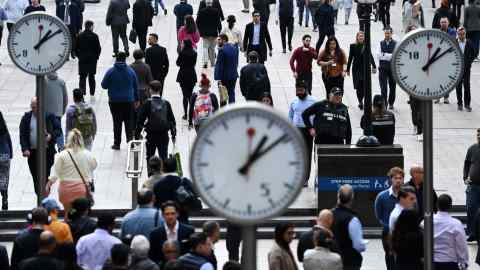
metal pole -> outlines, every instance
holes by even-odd
[[[372,101],[371,78],[371,67],[370,60],[371,50],[371,46],[370,33],[371,35],[370,26],[370,17],[372,10],[371,4],[362,4],[363,6],[362,18],[364,26],[364,30],[363,28],[365,38],[364,43],[364,50],[363,54],[364,68],[363,88],[365,92],[364,101],[364,116],[366,120],[366,128],[364,132],[365,135],[372,135],[371,121],[372,107]]]
[[[36,85],[37,107],[37,158],[37,177],[38,181],[37,185],[39,185],[38,189],[41,194],[37,194],[37,205],[41,205],[41,202],[44,197],[47,174],[47,161],[46,163],[47,156],[46,151],[47,147],[46,134],[46,124],[45,101],[45,81],[43,75],[36,75]]]
[[[241,258],[243,269],[253,270],[257,270],[257,265],[256,261],[257,255],[256,230],[256,225],[243,225],[242,228],[242,239],[243,243],[242,252],[242,260]]]
[[[432,100],[427,101],[422,101],[423,105],[423,114],[424,118],[423,127],[423,138],[424,136],[423,145],[424,180],[423,187],[423,200],[425,208],[424,219],[424,270],[433,270],[433,123]]]
[[[137,207],[138,189],[138,174],[134,174],[136,175],[132,178],[132,209],[134,209]],[[133,152],[134,150],[133,162],[134,162],[133,166],[133,170],[138,170],[139,166],[139,158],[143,158],[144,157],[139,157],[139,153],[140,149],[134,149]],[[141,147],[141,145],[138,145],[132,144],[132,146],[137,147]],[[132,151],[130,148],[129,151]]]

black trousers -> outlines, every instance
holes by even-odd
[[[154,156],[156,151],[158,150],[158,155],[162,160],[166,160],[168,156],[168,151],[169,139],[168,132],[164,132],[166,133],[161,133],[147,134],[146,139],[146,154],[147,162],[153,156]]]
[[[312,92],[312,72],[308,72],[306,73],[302,73],[298,74],[297,80],[303,80],[305,82],[306,88],[307,91],[310,96]]]
[[[86,95],[86,82],[88,76],[89,88],[90,94],[92,97],[95,93],[96,84],[95,79],[95,74],[93,73],[89,73],[85,74],[80,74],[79,77],[79,88],[83,90],[83,94]]]
[[[129,51],[129,47],[128,42],[126,31],[127,31],[127,26],[126,24],[124,25],[112,25],[111,28],[112,35],[113,51],[116,55],[119,51],[119,36],[121,39],[124,47],[124,51],[127,52]]]
[[[237,225],[228,222],[227,227],[226,242],[226,246],[228,253],[229,260],[235,261],[238,262],[240,258],[240,252],[239,250],[240,244],[242,240],[242,233],[241,229],[242,228]]]
[[[422,104],[421,100],[410,97],[410,104],[412,116],[412,122],[417,128],[417,135],[419,135],[423,133],[423,119]]]
[[[334,33],[329,33],[325,32],[320,29],[319,30],[319,39],[317,41],[316,45],[316,49],[317,53],[319,52],[325,38],[336,34]]]
[[[343,92],[344,86],[344,78],[342,75],[334,77],[330,76],[326,76],[325,74],[322,74],[322,80],[323,80],[326,92],[326,98],[328,99],[329,94],[332,88],[335,87],[339,87]]]
[[[457,85],[456,90],[457,101],[457,105],[460,106],[470,107],[471,98],[470,83],[470,79],[471,67],[465,67],[463,76],[461,82]],[[462,83],[463,85],[464,94],[463,96],[464,100],[462,100]]]
[[[40,180],[38,177],[37,156],[38,152],[36,149],[30,149],[30,155],[27,160],[30,172],[31,173],[34,187],[35,195],[36,193],[37,197],[41,196],[40,191],[41,193]],[[54,160],[55,151],[54,146],[50,146],[48,147],[47,148],[47,158],[46,163],[47,169],[46,167],[47,178],[50,174],[51,168],[53,166]]]
[[[385,101],[385,103],[393,106],[396,96],[396,83],[394,78],[390,69],[379,68],[379,82],[381,90],[381,94]]]
[[[434,269],[437,270],[460,270],[458,264],[459,263],[453,262],[434,262]]]
[[[360,81],[359,84],[360,85],[362,86],[357,89],[355,89],[356,91],[357,99],[359,104],[363,104],[364,100],[365,93],[365,89],[363,87],[363,81]]]
[[[79,33],[75,31],[77,30],[75,29],[69,25],[69,30],[72,42],[71,54],[72,58],[76,57],[75,53],[76,49],[76,45],[77,45],[76,41],[78,34]]]
[[[381,2],[380,1],[378,5],[379,11],[378,9],[379,16],[384,28],[389,25],[390,25],[390,2],[385,3]]]
[[[288,17],[284,18],[280,17],[279,23],[281,36],[282,46],[282,47],[285,51],[286,47],[286,41],[287,29],[288,31],[288,44],[290,50],[292,47],[291,43],[292,43],[293,32],[294,28],[294,18],[292,17]]]
[[[125,128],[126,142],[130,141],[133,137],[134,127],[134,117],[135,113],[134,106],[133,102],[109,102],[109,105],[112,116],[113,122],[114,141],[114,145],[119,146],[121,143],[122,127],[123,123]]]
[[[450,9],[455,15],[457,19],[458,22],[460,22],[461,16],[462,6],[461,4],[453,3],[453,1],[450,1],[449,3]]]
[[[305,183],[308,183],[309,177],[310,179],[311,165],[311,161],[313,146],[313,138],[310,134],[308,129],[299,127],[300,128],[298,128],[304,139],[307,150],[307,173],[305,181]]]
[[[139,44],[141,50],[145,52],[146,46],[147,36],[148,28],[136,28],[135,31],[136,31]]]
[[[182,91],[183,99],[183,103],[184,115],[188,116],[188,108],[191,98],[195,84],[184,84],[180,83],[180,86]]]
[[[389,242],[389,231],[384,229],[382,232],[382,244],[385,254],[385,261],[387,270],[394,270],[395,268],[395,258],[391,249]]]

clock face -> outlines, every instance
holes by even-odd
[[[60,19],[46,14],[42,12],[34,12],[23,17],[15,24],[8,38],[8,48],[10,57],[15,64],[21,69],[26,72],[35,75],[42,75],[50,73],[60,68],[68,58],[71,48],[71,40],[68,28],[63,23]]]
[[[435,29],[431,30],[417,30],[408,34],[397,47],[393,54],[391,63],[393,74],[397,82],[406,92],[415,97],[426,100],[430,100],[442,97],[453,89],[461,80],[463,73],[463,58],[462,53],[456,41],[445,33]]]
[[[289,206],[297,197],[302,188],[306,174],[306,153],[304,141],[297,129],[290,124],[288,120],[278,114],[271,109],[259,104],[246,104],[232,106],[213,117],[199,133],[193,146],[190,158],[190,167],[194,185],[204,201],[218,214],[226,217],[231,221],[250,224],[261,221],[279,214]]]

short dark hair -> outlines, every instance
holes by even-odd
[[[307,34],[305,34],[302,38],[302,40],[304,40],[308,38],[312,39],[311,38],[311,35]]]
[[[48,213],[46,209],[42,207],[37,207],[39,208],[34,208],[31,212],[31,222],[35,224],[41,224],[46,225],[48,222]]]
[[[161,82],[157,80],[154,80],[149,83],[149,85],[150,87],[153,92],[157,93],[161,92],[162,88],[162,84]]]
[[[116,265],[127,265],[128,263],[130,250],[129,246],[126,245],[122,243],[120,244],[116,244],[112,246],[111,251],[111,259],[113,264]]]
[[[177,168],[177,163],[176,159],[172,156],[169,157],[163,161],[163,169],[165,173],[169,173],[176,172]]]
[[[78,88],[75,88],[73,91],[73,98],[74,102],[80,102],[84,100],[83,90]]]
[[[393,30],[391,26],[387,26],[383,28],[383,29],[384,32],[388,31],[392,33],[393,33]]]
[[[135,60],[139,60],[144,58],[144,52],[140,49],[136,49],[135,51],[134,49],[133,56]]]
[[[322,228],[318,228],[318,229],[314,231],[313,238],[313,239],[315,246],[323,247],[328,248],[331,246],[332,242],[332,240],[330,236],[327,231],[326,231]]]
[[[223,266],[222,270],[242,270],[242,267],[238,262],[234,261],[227,261]]]
[[[206,243],[208,237],[206,233],[200,232],[195,232],[197,233],[193,233],[190,237],[189,242],[192,250],[194,250],[201,244],[205,244],[205,241]]]
[[[452,207],[452,199],[450,195],[446,194],[442,194],[438,197],[437,202],[438,210],[444,212],[450,210]]]
[[[93,27],[94,23],[92,20],[86,20],[84,24],[86,30],[87,29],[91,29]]]
[[[415,188],[409,185],[403,185],[398,192],[398,198],[405,198],[407,197],[409,193],[416,194],[416,192]]]
[[[103,213],[99,215],[97,221],[97,227],[101,229],[108,230],[110,226],[114,226],[115,224],[115,218],[112,214],[108,213]]]
[[[207,234],[209,236],[211,236],[215,231],[220,229],[220,226],[218,222],[214,221],[207,221],[203,224],[202,228],[203,232]]]
[[[163,213],[164,211],[167,207],[174,207],[177,212],[178,212],[178,206],[176,202],[170,200],[168,201],[167,201],[161,204],[160,209]]]
[[[157,41],[158,39],[158,35],[155,33],[151,33],[148,35],[154,37]]]
[[[152,191],[144,189],[138,191],[137,201],[139,205],[146,205],[152,202],[154,197],[154,193]]]
[[[160,172],[162,169],[162,160],[156,155],[155,155],[151,157],[148,162],[148,166],[151,170],[153,172]]]
[[[127,57],[126,53],[124,52],[118,52],[116,56],[116,61],[119,62],[125,62],[125,61]]]
[[[227,35],[225,34],[220,34],[219,37],[221,39],[225,42],[228,42],[229,40]]]
[[[258,62],[259,56],[259,55],[256,51],[252,51],[248,53],[248,57],[249,63],[254,63]]]

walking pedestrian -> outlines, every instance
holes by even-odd
[[[223,27],[223,28],[220,34],[226,34],[228,38],[228,42],[234,45],[237,45],[240,51],[244,52],[243,41],[242,33],[236,26],[236,17],[233,15],[229,15],[227,18],[227,25]]]
[[[165,0],[152,0],[154,1],[153,3],[154,11],[153,15],[156,16],[158,15],[158,7],[160,4],[160,8],[161,7],[163,11],[165,16],[167,15],[167,10],[163,1]]]
[[[79,33],[82,27],[83,21],[83,17],[82,13],[85,7],[83,1],[79,0],[56,0],[56,16],[62,20],[67,26],[69,30],[72,41],[72,45],[71,56],[73,60],[77,56],[75,55],[76,47],[76,40]]]
[[[133,6],[133,12],[132,27],[137,35],[140,48],[145,53],[148,29],[152,24],[153,12],[154,14],[153,8],[149,1],[150,0],[136,0]]]
[[[97,168],[97,163],[96,159],[91,152],[85,149],[83,139],[80,131],[76,129],[72,129],[68,134],[66,148],[55,156],[55,161],[53,166],[54,170],[51,174],[47,183],[47,193],[50,193],[51,187],[57,180],[59,181],[58,196],[60,201],[63,205],[66,213],[68,213],[74,200],[83,197],[87,197],[87,192],[91,192],[91,187],[93,179],[93,171]]]
[[[394,2],[390,0],[380,0],[378,3],[378,10],[379,18],[383,25],[383,29],[390,27],[390,6],[395,3]],[[364,29],[360,29],[363,31],[364,31]]]
[[[260,101],[262,96],[264,92],[271,92],[270,82],[266,68],[263,63],[258,63],[259,57],[258,53],[255,51],[251,51],[248,55],[248,64],[241,69],[240,74],[240,86],[241,92],[244,97],[248,102],[249,100],[256,101]]]
[[[306,0],[306,4],[310,11],[312,19],[313,28],[313,32],[317,32],[318,30],[317,31],[318,26],[316,20],[316,14],[319,8],[322,4],[323,3],[322,0]],[[317,51],[318,53],[318,50]]]
[[[5,12],[7,20],[7,28],[9,32],[10,32],[13,26],[24,14],[25,9],[29,6],[29,1],[27,0],[6,0],[3,4],[3,8]]]
[[[2,210],[8,210],[8,191],[10,171],[10,163],[13,156],[13,150],[11,138],[3,115],[0,110],[0,194],[2,198]]]
[[[463,54],[464,62],[464,70],[462,78],[460,83],[456,86],[457,106],[459,111],[463,110],[463,105],[468,113],[472,111],[471,105],[470,80],[470,78],[472,64],[475,58],[475,50],[474,43],[470,40],[466,38],[466,32],[464,27],[460,26],[457,31],[458,35],[457,41]],[[462,96],[462,84],[464,92]]]
[[[363,110],[364,106],[365,87],[364,85],[365,71],[364,56],[366,52],[365,47],[365,37],[363,31],[359,31],[356,35],[356,42],[351,44],[349,51],[346,71],[346,75],[348,76],[352,75],[353,84],[356,94],[358,102],[358,106],[360,110]],[[375,62],[371,53],[370,54],[369,60],[372,67],[372,73],[376,73],[376,67]],[[352,66],[352,73],[350,73],[350,69]]]
[[[47,114],[51,114],[55,116],[56,120],[60,123],[63,116],[65,114],[68,103],[68,95],[66,85],[64,80],[59,78],[56,72],[48,73],[45,83],[46,87],[45,95],[45,110]],[[64,147],[64,138],[63,131],[64,130],[60,129],[61,133],[56,139],[57,150],[62,151]]]
[[[182,99],[184,113],[182,117],[183,120],[187,120],[188,109],[190,102],[194,87],[197,81],[197,77],[195,67],[197,60],[197,52],[193,49],[191,40],[185,40],[183,44],[183,48],[180,52],[176,61],[176,65],[180,68],[179,69],[176,80],[179,84],[182,92],[183,100]]]
[[[147,162],[155,153],[158,149],[159,156],[162,160],[166,160],[168,153],[169,138],[168,134],[169,130],[174,144],[175,143],[176,133],[176,124],[174,115],[170,103],[161,96],[161,83],[158,81],[152,81],[150,84],[150,94],[151,98],[146,101],[144,105],[139,108],[137,121],[136,124],[135,137],[139,140],[142,131],[145,127],[146,135],[146,154]]]
[[[328,98],[330,93],[334,87],[339,87],[343,92],[344,88],[344,78],[345,76],[344,65],[347,64],[347,60],[345,52],[341,49],[337,39],[333,35],[326,40],[325,48],[318,54],[317,64],[321,66],[322,72],[322,78],[325,88],[326,94],[326,98]]]
[[[217,9],[220,14],[220,17],[221,21],[224,21],[224,15],[222,7],[219,0],[212,0],[212,7]],[[199,5],[198,9],[197,14],[201,11],[200,10],[206,7],[207,7],[207,0],[201,0],[199,4]]]
[[[351,125],[347,106],[342,103],[343,91],[337,87],[334,87],[331,92],[328,99],[317,102],[305,110],[302,114],[303,121],[308,129],[311,136],[315,138],[315,144],[351,144]],[[313,115],[313,125],[310,119]]]
[[[296,4],[298,9],[298,23],[300,27],[304,24],[303,23],[304,17],[305,19],[305,27],[308,28],[309,26],[310,14],[310,10],[307,4],[308,0],[296,0]]]
[[[363,114],[360,125],[363,130],[365,135],[372,135],[376,137],[381,145],[393,145],[395,134],[395,115],[391,112],[387,110],[383,97],[380,95],[375,95],[373,100],[371,117],[368,121],[370,121],[370,126],[367,125],[367,119]]]
[[[190,130],[193,126],[197,132],[207,121],[219,107],[219,105],[217,97],[214,93],[210,92],[211,83],[206,74],[202,74],[202,78],[200,81],[200,88],[198,93],[193,93],[191,99],[190,103],[189,116],[188,118],[189,122],[189,128]]]
[[[113,57],[116,58],[119,52],[119,36],[121,39],[123,44],[124,52],[128,58],[129,54],[129,46],[127,36],[127,25],[129,22],[129,20],[127,12],[130,7],[128,0],[110,0],[106,16],[106,25],[111,27],[112,38],[113,48]]]
[[[290,67],[296,80],[300,80],[304,82],[308,94],[311,95],[312,93],[312,64],[313,60],[317,59],[317,53],[314,48],[310,46],[311,42],[311,36],[307,34],[302,37],[302,46],[295,49],[290,59]]]
[[[337,206],[332,210],[334,217],[333,234],[336,238],[343,266],[343,269],[359,270],[361,267],[363,259],[361,253],[365,251],[366,249],[362,231],[362,225],[356,214],[352,209],[354,194],[353,187],[347,184],[341,186],[338,191],[337,200]]]
[[[403,26],[404,32],[408,33],[408,28],[412,26],[413,24],[416,28],[423,27],[424,27],[424,16],[421,1],[415,0],[409,0],[404,3],[402,13]]]
[[[434,16],[432,22],[432,28],[439,29],[441,25],[440,22],[441,18],[446,17],[447,17],[450,23],[450,24],[453,28],[457,28],[459,25],[459,21],[458,21],[456,16],[450,8],[449,5],[449,0],[441,0],[441,6],[435,11]]]
[[[179,3],[175,5],[173,12],[175,14],[176,18],[176,28],[177,34],[179,31],[181,26],[182,27],[185,23],[185,17],[188,15],[193,15],[193,8],[189,3],[188,5],[187,0],[180,0],[180,2]]]
[[[212,251],[212,244],[210,240],[205,233],[195,233],[190,236],[189,240],[191,247],[191,251],[181,257],[177,260],[184,265],[184,269],[195,270],[211,270],[215,267],[208,261],[208,257]]]
[[[101,47],[98,35],[93,32],[94,24],[90,19],[85,22],[85,30],[78,35],[75,53],[79,60],[78,62],[79,82],[79,88],[83,90],[83,95],[86,95],[86,81],[88,76],[90,99],[92,101],[94,101],[94,97],[96,86],[95,77],[97,66],[97,62],[100,56],[101,52]]]
[[[196,21],[201,38],[202,36],[203,48],[203,68],[208,68],[208,62],[209,60],[212,67],[215,65],[215,47],[217,38],[222,28],[221,21],[221,17],[220,13],[218,9],[213,7],[213,0],[205,0],[206,7],[199,10]]]
[[[260,21],[268,26],[269,19],[270,15],[270,0],[252,0],[254,12],[258,12],[260,16]]]
[[[456,17],[456,19],[459,23],[461,20],[461,16],[462,6],[465,5],[465,0],[449,0],[449,5],[451,10],[452,10]]]
[[[306,89],[306,83],[298,79],[295,86],[296,88],[296,97],[290,105],[288,117],[291,122],[296,126],[302,135],[304,140],[307,147],[307,173],[306,178],[304,181],[304,187],[308,187],[308,182],[310,178],[311,166],[311,161],[313,146],[313,138],[310,134],[308,129],[303,121],[302,115],[305,110],[317,102],[316,98],[310,95]]]
[[[81,132],[85,148],[91,151],[96,134],[97,130],[97,125],[96,116],[93,108],[88,104],[84,102],[84,97],[81,89],[73,89],[73,98],[74,104],[72,104],[67,108],[66,117],[66,134],[69,134],[71,130],[75,128]]]
[[[417,205],[417,211],[421,219],[424,215],[425,214],[423,198],[424,198],[423,194],[424,190],[423,191],[424,175],[424,168],[418,165],[412,165],[410,172],[411,177],[410,181],[405,184],[408,185],[414,188],[416,195]],[[433,196],[433,203],[432,201],[433,208],[433,212],[437,212],[436,204],[437,206],[437,195],[434,189],[432,196]]]
[[[292,43],[291,45],[293,35],[294,27],[294,10],[295,8],[293,0],[276,0],[277,17],[276,22],[277,26],[279,23],[282,45],[283,53],[286,53],[286,46],[288,41],[288,47],[289,51],[292,51]],[[286,38],[288,32],[288,40]]]
[[[20,140],[20,144],[23,157],[27,158],[30,172],[32,177],[35,194],[39,197],[42,196],[41,191],[40,182],[37,165],[38,146],[37,133],[37,128],[38,106],[37,97],[32,97],[30,105],[31,110],[23,115],[19,126]],[[61,124],[53,114],[45,114],[46,133],[46,176],[50,175],[50,170],[54,162],[54,157],[56,152],[55,147],[55,143],[58,136],[61,136]]]
[[[389,109],[392,110],[394,109],[394,104],[396,96],[396,83],[391,70],[391,61],[392,55],[397,43],[392,37],[393,32],[392,28],[388,27],[384,29],[384,40],[381,41],[379,47],[377,51],[377,56],[379,60],[379,82],[381,90],[381,93]]]
[[[375,215],[377,219],[382,226],[382,243],[383,249],[385,253],[385,261],[387,270],[395,270],[394,266],[395,260],[393,252],[391,249],[390,238],[390,234],[389,221],[391,213],[395,207],[398,201],[398,194],[402,185],[404,181],[404,171],[398,167],[394,167],[389,170],[388,175],[391,184],[389,188],[379,193],[376,198],[374,205]]]
[[[131,261],[129,269],[134,270],[159,270],[159,266],[147,257],[150,249],[150,243],[146,236],[140,235],[136,235],[132,240],[130,247],[131,255]]]
[[[248,54],[252,51],[256,51],[258,54],[259,63],[263,64],[267,58],[267,45],[270,53],[269,54],[271,58],[273,49],[269,32],[268,28],[266,24],[260,20],[261,16],[259,11],[255,11],[252,13],[253,21],[246,25],[244,35],[243,46],[246,51],[247,57],[248,59]]]
[[[184,45],[184,42],[187,40],[191,41],[192,45],[195,50],[197,50],[197,44],[200,40],[200,34],[196,25],[195,21],[191,15],[187,15],[186,17],[185,15],[185,21],[184,25],[180,28],[178,32],[179,52],[183,49]]]
[[[298,268],[294,257],[290,247],[290,243],[292,242],[295,237],[294,226],[292,223],[284,223],[276,225],[274,233],[274,243],[268,254],[269,270],[297,270]]]
[[[467,223],[467,233],[469,236],[469,241],[473,241],[479,237],[475,234],[476,228],[474,228],[475,217],[478,210],[480,206],[480,127],[477,130],[477,143],[473,144],[468,148],[464,163],[463,172],[463,178],[464,182],[467,187],[466,192]]]
[[[465,7],[464,16],[464,21],[463,26],[465,27],[467,39],[472,40],[475,53],[475,58],[478,58],[479,53],[480,39],[480,20],[476,19],[480,16],[480,1],[476,0],[469,0],[469,5]]]
[[[314,233],[313,240],[315,248],[305,251],[304,266],[304,270],[342,270],[343,268],[341,257],[339,254],[335,253],[330,250],[333,240],[331,236],[330,232],[325,229],[321,228],[317,228]]]
[[[334,25],[335,21],[335,12],[333,8],[330,4],[330,0],[325,0],[318,8],[314,15],[314,19],[318,28],[319,38],[316,44],[316,49],[317,53],[318,53],[326,36],[328,38],[335,35]],[[328,45],[328,39],[327,42]]]
[[[25,9],[24,13],[25,15],[32,12],[41,11],[45,12],[46,10],[44,6],[42,5],[40,5],[39,0],[31,0],[31,2],[29,6]]]
[[[219,81],[219,85],[226,87],[228,92],[228,103],[230,104],[235,103],[235,92],[236,84],[238,77],[238,66],[239,50],[238,46],[229,43],[228,36],[221,33],[217,41],[218,50],[218,54],[215,66],[214,73],[214,80]]]
[[[153,79],[161,82],[162,86],[161,87],[161,95],[163,92],[164,82],[169,70],[169,60],[166,48],[158,44],[158,35],[154,33],[149,33],[148,44],[151,46],[145,50],[145,63],[149,65],[151,70]]]
[[[133,138],[134,124],[134,113],[135,107],[138,107],[139,101],[137,79],[135,72],[125,62],[127,56],[124,52],[117,53],[116,61],[113,67],[106,72],[101,84],[103,88],[108,90],[109,101],[109,105],[113,121],[114,143],[111,148],[114,150],[120,150],[122,128],[122,123],[124,124],[125,128],[126,141],[128,142]]]
[[[423,269],[423,259],[424,255],[423,240],[423,233],[419,225],[419,216],[415,210],[409,209],[404,209],[399,216],[392,233],[392,248],[395,255],[395,269],[400,269],[419,270]],[[411,244],[415,242],[415,246]]]
[[[347,25],[349,24],[349,20],[351,12],[353,5],[353,1],[351,0],[344,0],[343,3],[343,7],[345,10],[345,25]]]
[[[149,90],[150,86],[149,85],[153,78],[150,66],[143,61],[144,57],[144,51],[140,49],[141,50],[137,49],[133,52],[133,56],[135,61],[129,66],[134,70],[138,80],[138,91],[140,106],[144,104],[150,96]]]
[[[215,254],[215,245],[220,239],[220,232],[221,228],[218,222],[214,221],[206,221],[202,226],[202,230],[207,236],[212,245],[211,254],[207,256],[209,262],[213,265],[216,270],[217,268],[217,258]]]

